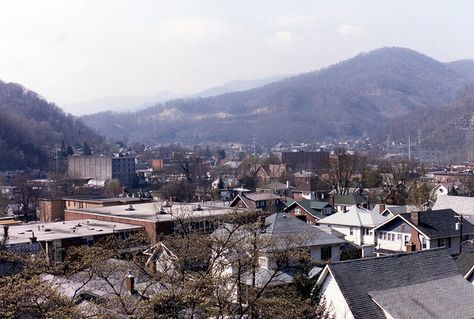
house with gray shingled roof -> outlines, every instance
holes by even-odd
[[[296,200],[288,200],[286,203],[287,206],[284,211],[297,218],[307,223],[312,225],[316,225],[319,220],[330,215],[334,213],[333,208],[328,202],[321,201],[317,200],[309,200],[303,199],[305,200],[294,201]]]
[[[417,212],[398,214],[373,229],[376,243],[376,253],[381,254],[387,254],[401,252],[411,249],[419,250],[428,249],[446,246],[450,253],[454,255],[460,253],[461,237],[463,241],[474,238],[474,226],[469,221],[462,219],[462,227],[458,224],[461,220],[461,215],[450,209],[444,209],[421,212]]]
[[[328,264],[323,270],[317,283],[321,288],[320,293],[327,308],[327,312],[336,318],[353,319],[383,319],[387,318],[400,319],[412,318],[423,319],[437,318],[442,319],[448,318],[455,319],[474,318],[474,287],[460,275],[455,263],[445,247],[423,251],[352,260]]]

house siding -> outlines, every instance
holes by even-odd
[[[336,281],[330,272],[329,272],[323,283],[321,290],[322,301],[325,302],[326,312],[330,317],[336,318],[355,319]]]

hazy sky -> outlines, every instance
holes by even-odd
[[[180,93],[192,93],[236,79],[253,79],[278,74],[298,73],[313,70],[353,56],[361,52],[384,46],[399,46],[411,48],[443,61],[474,57],[474,1],[300,1],[296,0],[202,1],[193,0],[147,1],[94,0],[88,1],[0,0],[0,77],[3,81],[19,83],[37,92],[60,106],[112,96],[135,95],[153,95],[161,91]],[[78,114],[81,110],[65,108],[69,113]]]

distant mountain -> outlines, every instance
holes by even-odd
[[[107,111],[124,112],[131,112],[152,106],[158,103],[182,97],[185,95],[164,91],[162,91],[152,96],[131,95],[111,97],[106,97],[94,100],[64,105],[64,108],[70,110],[75,110],[74,113],[80,115],[90,114]]]
[[[447,63],[447,65],[449,68],[463,77],[471,81],[474,81],[474,60],[470,59],[466,59],[464,60],[460,60]]]
[[[110,113],[98,114],[82,117],[86,123],[108,137],[116,139],[126,137],[130,140],[137,140],[148,143],[161,142],[179,142],[184,143],[250,141],[254,133],[261,143],[274,143],[283,141],[306,142],[336,137],[361,136],[364,132],[376,136],[381,134],[394,120],[412,113],[439,108],[455,98],[460,90],[473,81],[470,72],[462,72],[456,64],[445,64],[410,49],[398,48],[383,48],[359,55],[351,59],[323,69],[287,78],[253,89],[204,98],[189,98],[170,101],[133,113],[124,114]]]
[[[180,98],[207,97],[226,93],[247,90],[280,80],[287,76],[279,75],[269,77],[253,80],[238,80],[225,83],[222,85],[210,88],[203,91],[188,95],[170,92],[166,91],[162,91],[152,96],[146,96],[134,95],[111,97],[106,97],[90,101],[75,103],[63,106],[67,109],[76,110],[74,114],[83,115],[109,111],[118,112],[134,112],[157,104]]]
[[[48,102],[40,96],[18,84],[12,83],[7,83],[0,81],[0,169],[45,168],[48,163],[48,159],[56,147],[63,142],[73,145],[77,144],[82,145],[85,141],[91,146],[102,142],[103,138],[83,124],[81,120],[63,112],[60,108]]]
[[[253,80],[239,80],[231,81],[219,86],[213,87],[209,89],[193,94],[187,96],[187,98],[200,97],[209,97],[224,94],[226,93],[242,91],[251,89],[266,85],[267,84],[281,80],[289,75],[277,75],[269,77]]]

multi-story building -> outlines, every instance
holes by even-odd
[[[87,156],[73,156],[68,159],[68,175],[83,178],[92,178],[99,181],[105,181],[109,179],[117,179],[124,185],[128,186],[132,184],[135,176],[135,157],[125,157],[97,156],[89,155]]]
[[[329,153],[321,151],[319,152],[305,152],[302,151],[298,152],[282,152],[281,157],[282,162],[292,169],[297,171],[306,170],[324,170],[328,169],[329,165]]]

